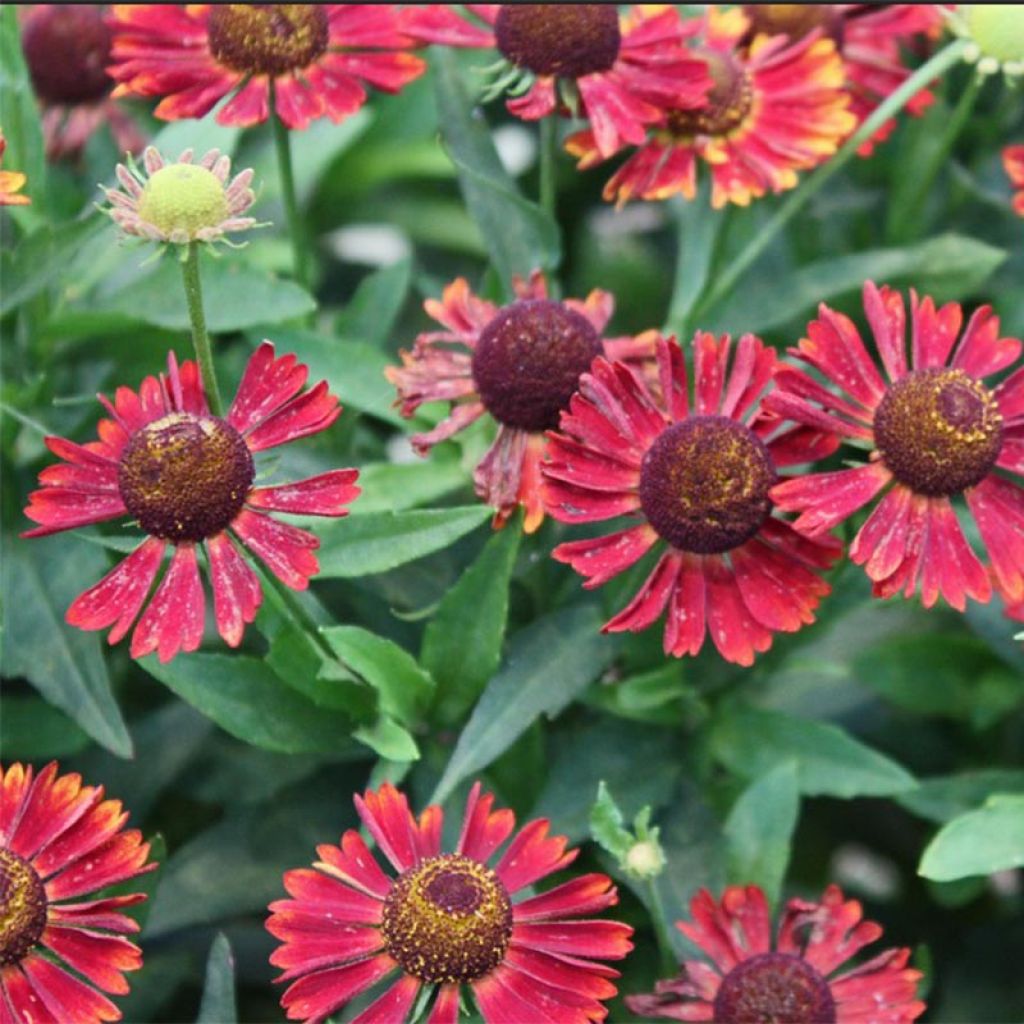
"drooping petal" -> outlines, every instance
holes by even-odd
[[[55,953],[71,967],[105,992],[122,995],[127,994],[130,988],[122,972],[140,969],[142,965],[142,955],[139,947],[119,936],[111,936],[82,928],[50,925],[43,932],[41,943]]]
[[[218,632],[229,646],[237,647],[242,640],[245,625],[253,622],[262,601],[262,591],[258,578],[253,570],[240,555],[234,543],[225,531],[207,539],[206,546],[210,578],[213,591],[215,616]]]
[[[679,657],[698,654],[702,647],[706,632],[707,604],[708,595],[704,574],[704,562],[701,557],[681,552],[678,557],[678,571],[671,590],[663,641],[664,653]]]
[[[756,653],[768,650],[772,642],[772,632],[755,619],[744,602],[734,574],[719,556],[708,556],[702,562],[706,590],[707,624],[708,631],[719,653],[728,661],[743,665],[752,665]]]
[[[651,574],[628,604],[603,626],[603,632],[616,632],[627,630],[635,632],[647,628],[657,620],[664,610],[676,581],[681,564],[679,555],[671,551],[661,557]]]
[[[20,962],[20,967],[29,981],[34,994],[45,1006],[47,1010],[57,1021],[64,1022],[92,1021],[105,1022],[118,1021],[122,1014],[112,1002],[95,989],[38,955],[29,955]]]
[[[863,566],[870,578],[879,581],[891,575],[904,559],[907,548],[913,492],[898,482],[878,504],[855,538],[849,552],[851,560]]]
[[[307,588],[309,578],[317,573],[320,566],[314,553],[319,546],[319,540],[311,534],[262,514],[244,508],[230,525],[232,529],[247,547],[255,553],[281,581],[293,589],[302,590]]]
[[[156,651],[161,662],[168,662],[181,651],[187,652],[197,650],[202,640],[205,614],[205,600],[198,567],[195,546],[191,544],[177,544],[168,570],[149,605],[143,613],[132,636],[131,651],[132,658],[139,658]]]
[[[800,532],[810,537],[817,537],[826,533],[873,499],[892,479],[892,473],[879,461],[853,469],[795,477],[774,486],[769,493],[773,501],[781,511],[801,513],[792,526]]]
[[[555,548],[552,555],[556,560],[571,565],[574,571],[588,578],[583,587],[590,589],[600,586],[639,560],[659,540],[656,531],[646,523],[598,538],[564,543]]]
[[[976,522],[1001,591],[1012,603],[1024,599],[1024,491],[1018,485],[991,474],[979,484],[965,492],[967,502]]]
[[[352,1024],[394,1024],[398,1021],[406,1020],[423,984],[417,978],[406,975],[388,989],[362,1012],[352,1019]]]
[[[861,904],[855,900],[845,900],[838,886],[829,885],[819,904],[799,899],[791,899],[787,905],[780,923],[777,947],[779,952],[799,955],[823,975],[827,975],[849,960],[861,949],[881,937],[882,929],[876,923],[864,920]]]

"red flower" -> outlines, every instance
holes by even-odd
[[[0,170],[0,205],[27,205],[31,203],[31,199],[27,196],[17,194],[24,185],[26,180],[25,173]],[[0,132],[0,162],[2,162],[3,155],[6,148],[6,141]]]
[[[110,99],[109,94],[114,84],[105,69],[110,57],[111,33],[104,21],[102,5],[82,4],[39,4],[25,10],[21,32],[22,46],[34,89],[43,109],[42,125],[47,155],[50,159],[73,158],[79,156],[94,132],[108,124],[119,152],[137,153],[144,147],[145,140],[137,125],[121,104]]]
[[[1024,143],[1003,148],[1002,158],[1004,167],[1011,184],[1015,189],[1019,189],[1013,197],[1012,206],[1016,213],[1024,218]]]
[[[581,919],[617,903],[617,892],[606,875],[587,873],[537,895],[513,902],[515,894],[573,863],[578,850],[565,851],[566,839],[548,836],[548,821],[539,818],[526,825],[513,837],[493,868],[487,865],[513,832],[516,823],[511,810],[492,811],[493,796],[471,788],[455,853],[441,853],[443,810],[434,804],[415,819],[404,796],[388,783],[354,800],[362,822],[399,877],[386,875],[356,830],[346,831],[339,846],[321,844],[314,867],[285,873],[284,886],[293,898],[271,903],[267,929],[282,942],[270,961],[285,970],[278,981],[293,981],[281,1000],[289,1019],[319,1022],[383,979],[395,979],[352,1024],[407,1022],[424,986],[438,986],[428,1024],[457,1024],[462,985],[468,985],[486,1024],[520,1021],[584,1024],[606,1018],[603,1001],[615,995],[615,970],[595,961],[622,958],[631,950],[631,927],[607,919]]]
[[[829,588],[815,570],[827,568],[838,555],[838,543],[805,541],[773,513],[768,494],[778,467],[806,462],[835,449],[835,441],[810,429],[778,431],[757,415],[757,399],[771,378],[776,354],[755,336],[743,335],[729,371],[730,338],[699,332],[694,341],[695,407],[691,412],[683,353],[675,341],[659,341],[657,355],[660,385],[657,391],[623,364],[597,359],[561,419],[561,433],[550,433],[550,461],[543,466],[547,511],[562,522],[595,522],[630,514],[643,521],[606,536],[562,544],[552,554],[588,578],[587,589],[602,585],[656,548],[660,554],[652,572],[630,604],[604,626],[604,631],[643,630],[668,609],[663,648],[676,657],[700,651],[707,630],[724,659],[746,665],[771,645],[773,631],[794,632],[814,619],[813,610]]]
[[[718,905],[707,890],[702,890],[690,901],[692,923],[676,922],[680,931],[712,961],[686,960],[678,977],[657,983],[654,994],[626,997],[627,1006],[638,1015],[688,1021],[738,1022],[742,1021],[831,1022],[838,1024],[908,1024],[923,1013],[926,1005],[914,997],[921,972],[907,966],[910,949],[889,949],[860,964],[837,973],[855,954],[882,936],[881,926],[862,919],[862,907],[856,900],[845,901],[839,887],[830,885],[819,903],[792,898],[783,912],[774,946],[771,941],[771,920],[764,892],[756,886],[726,888]]]
[[[526,507],[524,530],[534,532],[544,518],[540,488],[540,465],[545,447],[544,430],[557,424],[558,413],[566,407],[581,374],[602,351],[640,357],[650,346],[643,335],[636,339],[602,339],[601,334],[613,311],[613,297],[596,289],[584,300],[550,301],[543,275],[536,271],[527,283],[517,278],[513,284],[519,300],[500,308],[474,295],[461,277],[446,288],[441,301],[427,300],[425,310],[446,329],[417,336],[412,352],[402,351],[402,367],[389,367],[385,376],[397,387],[402,415],[410,416],[422,403],[452,401],[452,413],[430,432],[413,436],[412,442],[421,454],[462,430],[488,412],[499,424],[497,436],[474,473],[477,495],[496,508],[494,526],[502,526],[520,503]]]
[[[797,171],[814,167],[831,155],[856,125],[843,84],[843,67],[832,41],[815,34],[791,45],[785,37],[758,36],[748,48],[744,39],[748,23],[739,9],[723,12],[710,6],[703,19],[691,23],[691,32],[700,32],[700,47],[693,53],[706,65],[715,85],[697,110],[671,103],[638,149],[607,182],[603,197],[623,203],[632,198],[656,200],[680,193],[690,200],[695,196],[698,158],[708,165],[712,179],[712,205],[717,209],[729,202],[744,206],[767,192],[781,192],[797,185]],[[584,131],[569,138],[566,148],[580,159],[580,168],[592,167],[606,156],[597,145],[592,131]]]
[[[682,47],[682,26],[677,12],[671,7],[650,12],[639,6],[620,16],[614,4],[534,4],[472,5],[471,10],[488,24],[488,29],[467,21],[449,5],[412,6],[404,12],[406,32],[423,42],[498,49],[504,60],[495,88],[503,92],[507,86],[514,97],[506,103],[511,113],[525,120],[537,120],[557,112],[580,109],[590,122],[596,148],[606,158],[627,143],[638,144],[644,139],[644,126],[661,118],[661,107],[670,103],[683,108],[698,106],[712,84],[701,63]]]
[[[291,129],[303,129],[323,115],[338,123],[361,108],[367,97],[364,83],[394,94],[426,70],[422,59],[402,51],[413,44],[400,30],[395,5],[228,4],[202,5],[115,4],[110,24],[114,35],[110,73],[119,84],[112,95],[163,96],[154,113],[164,120],[202,117],[229,93],[233,97],[216,115],[220,124],[248,126],[268,119],[272,88],[274,112]]]
[[[121,995],[130,991],[123,973],[141,968],[141,950],[123,936],[139,931],[138,924],[119,910],[147,899],[143,893],[81,899],[155,869],[156,863],[145,863],[150,849],[137,830],[121,831],[128,816],[118,800],[103,800],[103,787],[82,786],[78,773],[57,777],[57,763],[50,763],[33,778],[33,769],[14,762],[5,770],[0,764],[0,1018],[7,1024],[49,1024],[56,1021],[85,1024],[120,1020],[121,1012],[102,992]]]
[[[113,402],[99,397],[113,418],[99,421],[99,439],[83,446],[58,437],[46,437],[47,447],[64,461],[40,472],[41,489],[31,493],[26,515],[41,526],[22,534],[30,538],[130,515],[149,536],[132,554],[70,605],[66,621],[83,629],[112,628],[108,642],[116,643],[128,632],[143,606],[160,569],[168,544],[174,549],[170,566],[132,634],[132,658],[157,651],[161,662],[199,646],[203,632],[205,603],[196,548],[203,545],[213,590],[217,629],[228,645],[237,646],[261,603],[262,591],[256,574],[238,552],[232,533],[287,586],[303,590],[317,570],[317,537],[266,515],[265,510],[305,515],[342,516],[358,493],[356,469],[334,470],[297,483],[255,488],[253,454],[326,430],[341,412],[325,381],[303,392],[309,370],[291,355],[276,358],[271,342],[264,342],[251,357],[233,404],[225,419],[210,414],[196,364],[188,360],[179,366],[170,352],[167,376],[145,378],[138,392],[119,387]]]
[[[960,305],[951,302],[937,310],[931,298],[921,301],[911,292],[911,359],[906,356],[904,301],[898,293],[870,282],[864,285],[864,307],[888,381],[869,354],[855,325],[846,317],[823,305],[793,354],[819,371],[840,393],[831,392],[802,370],[783,368],[776,375],[777,390],[766,400],[770,410],[804,425],[871,448],[870,462],[857,468],[803,475],[774,487],[771,497],[782,510],[801,512],[793,526],[811,538],[822,535],[886,491],[849,548],[852,561],[864,566],[878,596],[913,595],[920,583],[923,604],[933,606],[940,593],[951,606],[963,610],[966,596],[985,603],[992,596],[989,575],[966,541],[951,500],[962,493],[990,557],[995,582],[1010,602],[1024,598],[1024,489],[996,470],[1024,474],[1024,367],[991,390],[981,380],[1008,368],[1023,350],[1020,340],[999,337],[999,320],[986,305],[975,311],[959,340],[963,317]]]

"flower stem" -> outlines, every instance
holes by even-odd
[[[706,175],[693,202],[669,201],[670,209],[675,216],[677,235],[677,258],[671,299],[664,330],[683,341],[688,332],[690,314],[707,284],[722,226],[728,211],[713,209],[710,204],[710,183]]]
[[[293,270],[296,281],[304,288],[309,289],[309,271],[303,226],[297,200],[291,154],[291,141],[289,129],[275,112],[271,117],[282,192],[293,251]],[[273,82],[271,84],[270,105],[274,109]]]
[[[223,405],[217,382],[209,337],[206,326],[199,270],[199,243],[193,242],[188,245],[188,256],[182,264],[184,286],[191,324],[193,345],[201,376],[203,387],[211,410],[215,416],[223,416]]]
[[[540,139],[539,166],[539,205],[554,221],[556,217],[556,189],[555,184],[557,136],[557,122],[554,116],[542,118],[539,123]]]
[[[660,954],[666,974],[672,974],[678,967],[678,960],[673,948],[663,902],[657,884],[657,878],[650,878],[647,883],[650,910]]]
[[[951,42],[924,64],[882,103],[864,122],[831,159],[806,178],[802,185],[778,208],[774,215],[731,264],[694,310],[695,319],[728,295],[746,272],[787,224],[809,201],[856,153],[861,144],[873,136],[884,123],[899,112],[913,96],[962,58],[967,42],[959,39]]]

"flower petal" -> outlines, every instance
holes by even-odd
[[[296,514],[340,517],[348,514],[347,506],[362,492],[355,482],[358,477],[358,469],[339,469],[291,483],[274,487],[253,489],[245,500],[249,506]]]
[[[149,605],[143,613],[132,636],[131,651],[132,658],[140,658],[156,651],[162,664],[169,661],[181,651],[195,651],[202,641],[205,615],[205,600],[199,573],[195,545],[182,543],[176,546],[169,568]]]

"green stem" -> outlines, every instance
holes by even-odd
[[[705,177],[694,201],[688,202],[669,200],[670,208],[675,215],[678,236],[676,265],[672,292],[664,331],[684,341],[688,331],[690,314],[707,284],[726,211],[714,210],[710,204],[710,181]]]
[[[832,177],[853,158],[861,144],[873,136],[882,125],[901,110],[911,98],[960,60],[967,45],[967,40],[959,39],[951,42],[923,65],[880,105],[830,160],[805,179],[803,183],[777,210],[758,235],[748,244],[697,306],[693,316],[700,316],[728,295],[746,272],[787,224]]]
[[[663,902],[657,884],[657,878],[648,879],[647,886],[650,908],[660,954],[666,974],[673,974],[678,969],[678,959],[674,951]]]
[[[539,203],[542,209],[554,220],[556,216],[556,190],[555,183],[557,148],[557,122],[555,117],[545,117],[540,120],[539,185]]]
[[[304,288],[309,289],[309,272],[306,241],[304,235],[304,227],[297,202],[291,153],[291,139],[289,129],[275,112],[271,117],[281,185],[287,221],[293,249],[293,270],[296,281]],[[270,98],[271,109],[274,109],[274,95],[272,82]]]
[[[216,377],[210,342],[205,320],[199,269],[199,242],[190,242],[188,248],[187,258],[182,264],[184,286],[191,324],[193,345],[200,371],[203,386],[211,411],[217,416],[223,416],[223,405]]]

